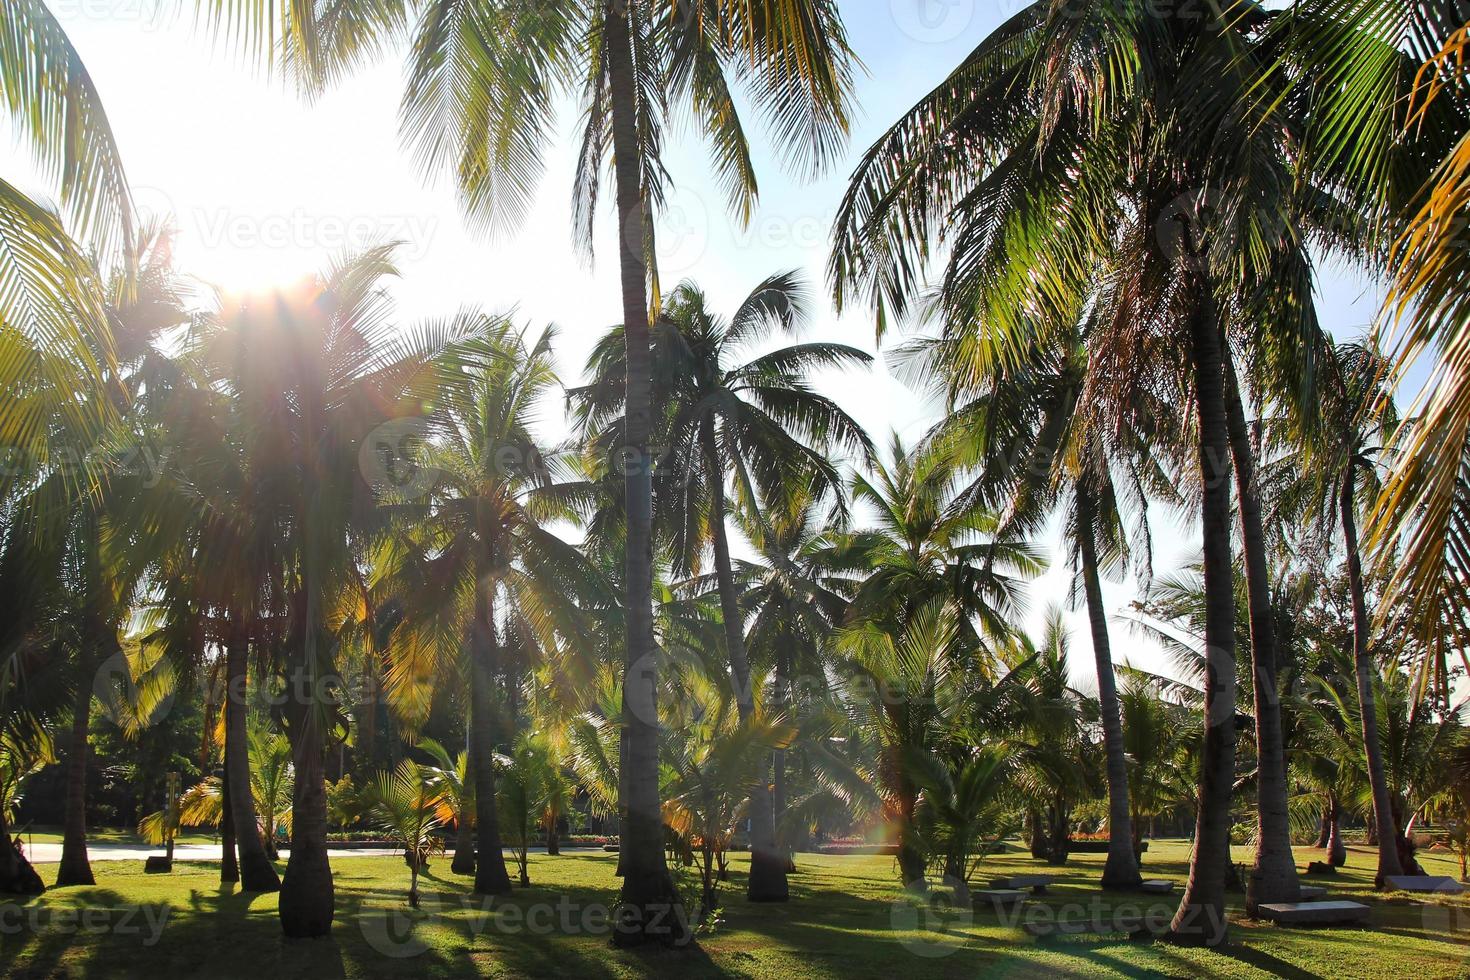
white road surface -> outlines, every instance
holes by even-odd
[[[152,855],[163,855],[163,847],[105,842],[88,842],[88,856],[91,861],[126,860],[141,861]],[[177,861],[219,861],[221,856],[221,847],[217,845],[191,844],[177,844],[173,855]],[[26,848],[29,859],[34,863],[51,863],[60,861],[62,849],[61,843],[44,843],[38,842]],[[329,857],[356,857],[389,856],[401,852],[386,848],[362,849],[328,849]],[[290,849],[282,847],[283,857]]]

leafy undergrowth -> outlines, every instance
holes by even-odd
[[[289,942],[280,936],[273,895],[249,897],[219,885],[215,865],[183,863],[169,876],[145,876],[139,862],[96,862],[96,887],[56,889],[22,906],[0,906],[0,974],[23,976],[247,977],[269,980],[412,976],[768,977],[972,977],[985,975],[1299,977],[1448,977],[1470,973],[1470,900],[1373,894],[1371,887],[1372,853],[1354,848],[1348,869],[1325,880],[1334,896],[1362,898],[1375,909],[1367,928],[1289,929],[1249,922],[1234,911],[1230,944],[1217,952],[1099,936],[1038,940],[994,915],[932,910],[898,891],[892,857],[800,855],[787,905],[751,905],[743,899],[745,861],[738,855],[721,894],[725,907],[692,947],[676,951],[634,952],[611,949],[603,914],[617,893],[616,854],[532,855],[532,886],[485,908],[441,857],[422,881],[422,909],[410,914],[406,906],[407,870],[400,858],[366,857],[335,860],[338,913],[331,939]],[[981,874],[1054,873],[1059,881],[1034,910],[1105,920],[1125,902],[1137,912],[1167,919],[1176,899],[1105,895],[1096,888],[1103,855],[1078,855],[1063,869],[1049,869],[1016,850],[987,859]],[[1184,880],[1188,846],[1160,841],[1146,854],[1145,875]],[[1425,862],[1431,874],[1454,874],[1451,860],[1431,854]],[[681,885],[694,897],[694,877],[681,870]],[[55,865],[40,867],[44,879],[54,879]]]

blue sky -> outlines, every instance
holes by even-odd
[[[596,265],[587,266],[572,248],[570,194],[577,116],[569,103],[532,214],[518,230],[489,239],[470,235],[458,217],[451,187],[425,180],[399,143],[396,116],[403,58],[396,52],[310,105],[182,20],[156,17],[152,0],[49,0],[92,72],[108,111],[141,207],[175,216],[178,260],[182,270],[229,289],[259,289],[300,278],[349,246],[372,239],[403,238],[403,278],[394,288],[405,322],[473,305],[559,326],[558,360],[566,382],[575,382],[592,341],[620,315],[610,214],[601,216]],[[841,4],[854,47],[866,68],[857,85],[858,113],[846,159],[815,183],[792,179],[760,143],[756,157],[763,195],[751,226],[742,230],[726,213],[701,146],[687,129],[675,139],[669,162],[676,190],[658,226],[661,271],[667,283],[689,275],[697,279],[719,308],[728,309],[765,276],[784,269],[804,269],[813,287],[813,336],[874,350],[872,317],[860,309],[837,318],[821,282],[831,221],[852,165],[865,147],[1019,5],[1018,0],[847,0]],[[821,383],[884,444],[889,429],[915,440],[937,418],[936,408],[911,393],[880,364],[870,375],[825,376]],[[1322,269],[1319,304],[1323,319],[1339,337],[1360,333],[1376,310],[1382,290],[1351,273]],[[1166,572],[1198,548],[1185,520],[1162,514],[1155,520],[1157,571]],[[1034,586],[1028,623],[1038,629],[1047,604],[1064,600],[1070,574],[1058,565]],[[1156,649],[1134,637],[1115,619],[1115,651],[1142,666],[1160,666]],[[1083,618],[1073,615],[1075,674],[1080,681],[1092,672]],[[2,172],[44,195],[23,158],[11,147]],[[1109,605],[1118,611],[1139,594],[1135,583],[1109,584]],[[559,404],[547,406],[547,431],[562,433]]]

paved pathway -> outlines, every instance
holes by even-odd
[[[88,846],[88,856],[91,861],[128,860],[143,861],[149,856],[164,854],[162,846],[101,842],[91,842]],[[220,861],[222,847],[216,844],[176,844],[174,858],[180,861]],[[35,863],[59,862],[62,850],[62,844],[37,842],[26,850],[30,860]],[[390,856],[401,852],[387,848],[358,849],[328,849],[329,857],[357,857]],[[289,848],[281,847],[282,854],[289,853]]]

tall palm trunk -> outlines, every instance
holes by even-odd
[[[1399,836],[1393,813],[1382,753],[1373,685],[1377,672],[1370,650],[1370,624],[1367,611],[1358,542],[1354,493],[1355,477],[1350,464],[1344,477],[1339,502],[1353,612],[1355,671],[1365,755],[1373,798],[1374,821],[1377,832],[1378,866],[1375,880],[1378,887],[1383,887],[1385,877],[1403,874],[1398,848]]]
[[[648,448],[651,426],[651,370],[646,258],[648,241],[637,127],[637,95],[631,39],[631,11],[639,8],[622,0],[604,0],[604,54],[607,66],[618,220],[620,272],[627,369],[625,411],[626,566],[623,731],[627,777],[620,842],[620,865],[623,875],[619,913],[621,926],[613,936],[618,946],[685,941],[682,914],[674,915],[679,900],[665,861],[659,788],[657,670],[652,611],[652,476]]]
[[[228,780],[224,778],[221,782],[221,799],[222,815],[220,827],[221,835],[221,867],[220,878],[221,884],[231,884],[238,883],[240,879],[239,867],[237,859],[236,836],[234,828],[234,819],[230,803],[230,793]]]
[[[1179,942],[1218,945],[1227,937],[1225,879],[1230,857],[1230,812],[1235,760],[1235,620],[1231,542],[1229,457],[1220,327],[1208,282],[1198,275],[1193,286],[1195,307],[1190,314],[1191,352],[1198,426],[1205,603],[1205,654],[1206,666],[1203,745],[1194,852],[1185,892],[1169,930],[1169,937]]]
[[[500,829],[495,787],[492,691],[494,686],[498,643],[491,602],[482,585],[476,601],[476,615],[471,654],[471,723],[472,755],[476,813],[475,826],[477,845],[474,892],[483,895],[509,895],[513,890],[506,866]]]
[[[321,723],[321,708],[309,694],[314,688],[304,667],[298,667],[293,674],[291,718],[287,731],[291,746],[294,771],[290,852],[278,902],[279,916],[285,935],[290,938],[317,938],[329,935],[334,917],[335,890],[327,850],[327,814],[325,790],[325,738]]]
[[[1103,889],[1129,889],[1138,887],[1142,880],[1134,844],[1129,795],[1126,752],[1105,607],[1100,583],[1095,535],[1096,506],[1093,489],[1084,480],[1079,482],[1076,493],[1078,546],[1098,680],[1100,714],[1104,735],[1109,813],[1109,847],[1101,882]]]
[[[246,637],[237,629],[226,642],[226,681],[224,750],[225,760],[226,805],[232,817],[236,844],[239,855],[241,889],[245,892],[265,893],[279,891],[281,884],[258,826],[250,773],[247,728],[247,669],[248,647]],[[266,828],[267,833],[273,833],[274,828]]]
[[[1233,361],[1227,348],[1222,353],[1225,364],[1225,392],[1228,432],[1235,471],[1245,560],[1250,623],[1257,762],[1258,847],[1247,890],[1246,909],[1253,917],[1260,904],[1299,902],[1300,884],[1291,845],[1284,738],[1277,681],[1277,650],[1271,606],[1270,577],[1259,495],[1255,479],[1254,456]]]
[[[780,846],[787,874],[796,871],[793,841],[783,836],[792,829],[784,826],[788,816],[788,796],[786,784],[786,751],[778,747],[772,753],[772,810],[777,842]],[[792,706],[790,671],[790,661],[784,653],[777,658],[775,686],[776,709],[783,713]]]
[[[325,786],[325,737],[322,727],[322,707],[314,699],[315,685],[313,676],[303,664],[295,668],[290,678],[287,733],[291,748],[293,773],[290,851],[279,894],[278,911],[284,934],[289,938],[317,938],[329,935],[335,913],[335,890],[327,850],[327,816]]]
[[[462,804],[456,816],[456,839],[454,856],[451,865],[452,874],[471,875],[475,873],[476,861],[472,824],[468,808]],[[475,778],[473,742],[474,742],[473,724],[472,717],[467,717],[466,740],[466,775],[471,780]]]
[[[743,617],[739,608],[725,525],[726,503],[724,494],[722,462],[712,425],[706,422],[701,433],[712,501],[713,548],[726,642],[740,719],[748,725],[754,714],[754,693],[743,631]],[[750,901],[785,901],[790,898],[786,874],[787,860],[777,847],[767,771],[757,771],[752,788],[749,807],[750,821],[751,863],[747,896]],[[767,760],[762,754],[762,770]]]
[[[86,776],[88,760],[88,733],[92,695],[91,658],[79,653],[79,665],[66,772],[63,846],[56,882],[57,887],[96,884],[88,856],[85,815],[86,797]]]

